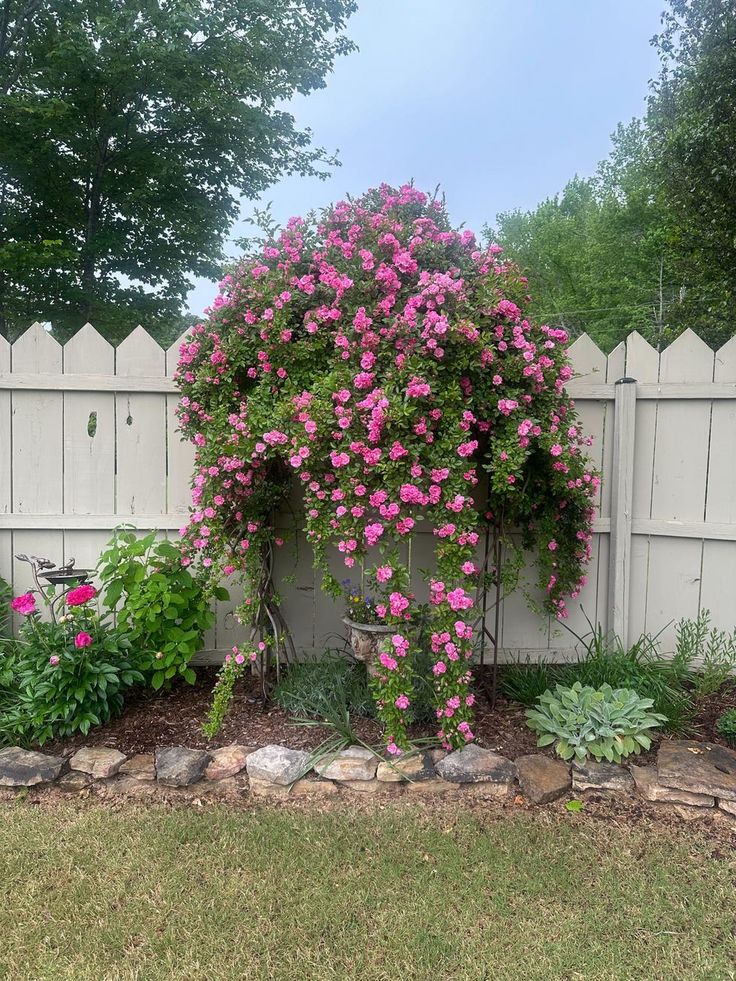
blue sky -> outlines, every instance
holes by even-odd
[[[610,134],[617,124],[643,112],[648,80],[656,74],[658,57],[648,41],[658,29],[663,0],[362,0],[347,30],[360,49],[339,61],[324,90],[294,100],[289,107],[299,126],[312,128],[315,143],[339,151],[342,164],[327,181],[289,177],[264,194],[279,222],[384,182],[399,184],[412,178],[423,190],[443,186],[453,220],[477,231],[500,211],[530,207],[560,190],[575,173],[588,176],[610,148]],[[191,311],[199,314],[216,294],[215,284],[200,280],[188,298]],[[233,238],[253,231],[243,220],[232,229]],[[253,205],[245,201],[242,218],[252,214]]]

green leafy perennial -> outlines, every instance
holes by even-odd
[[[605,759],[611,762],[619,762],[624,758],[650,748],[651,741],[646,732],[666,721],[665,716],[650,710],[653,704],[652,699],[641,698],[631,689],[613,689],[607,684],[598,689],[583,686],[578,682],[568,689],[557,684],[554,693],[549,690],[538,698],[538,707],[527,711],[528,726],[539,734],[538,745],[542,747],[556,742],[556,751],[565,761],[574,758],[582,760],[591,755],[598,761]]]

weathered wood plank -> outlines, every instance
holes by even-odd
[[[116,511],[122,515],[166,513],[166,484],[167,462],[166,431],[166,404],[161,394],[129,393],[116,395],[117,470],[116,497]],[[165,352],[142,328],[138,326],[116,350],[116,375],[128,378],[146,376],[166,376]]]
[[[115,396],[111,393],[89,392],[64,392],[64,506],[66,512],[83,514],[94,513],[110,514],[115,509]],[[91,325],[87,324],[64,346],[64,378],[67,372],[78,372],[85,367],[114,376],[114,349]]]
[[[63,512],[63,440],[62,431],[63,409],[63,395],[61,390],[43,393],[20,391],[13,393],[12,407],[13,487],[12,494],[14,511],[35,514]],[[35,324],[11,346],[11,371],[32,372],[42,375],[60,376],[62,371],[62,348],[39,324]]]
[[[634,470],[636,398],[636,381],[623,378],[616,387],[613,458],[610,473],[610,482],[612,486],[609,586],[609,601],[608,605],[611,629],[616,636],[627,642],[629,602],[631,584],[630,573]]]

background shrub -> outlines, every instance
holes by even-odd
[[[641,697],[651,699],[655,711],[667,717],[662,726],[669,732],[684,733],[691,728],[696,712],[693,696],[692,674],[685,661],[663,657],[659,651],[656,638],[644,634],[627,650],[618,641],[607,638],[599,625],[592,633],[579,660],[569,664],[517,664],[504,667],[501,688],[506,697],[528,706],[534,705],[540,695],[557,684],[570,688],[576,683],[597,689],[608,684],[612,689],[627,688],[636,691]]]
[[[117,627],[127,634],[132,645],[136,666],[151,687],[158,690],[179,675],[192,684],[197,678],[189,663],[192,657],[201,649],[205,631],[215,623],[215,615],[210,605],[211,598],[228,599],[227,591],[219,587],[207,593],[201,583],[182,563],[181,550],[168,540],[157,541],[154,533],[139,539],[133,532],[119,531],[99,559],[98,572],[104,588],[103,601],[110,610],[117,609]]]

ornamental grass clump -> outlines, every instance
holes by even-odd
[[[556,685],[554,692],[547,691],[538,698],[538,708],[527,710],[527,725],[539,735],[538,744],[541,748],[555,743],[556,752],[565,760],[575,759],[583,760],[592,755],[597,761],[605,760],[618,763],[624,758],[650,748],[651,742],[648,732],[667,720],[664,715],[651,711],[653,699],[641,698],[631,689],[612,689],[609,684],[597,689],[576,682],[571,688]]]
[[[395,190],[385,185],[355,200],[339,202],[317,218],[293,219],[223,281],[207,321],[196,325],[182,347],[178,370],[180,427],[196,448],[192,515],[184,536],[191,562],[197,559],[215,581],[240,574],[246,591],[238,616],[269,630],[277,643],[284,627],[270,583],[274,550],[284,542],[282,510],[294,480],[303,489],[303,528],[327,590],[339,597],[341,588],[329,565],[335,547],[348,570],[356,567],[375,601],[377,620],[390,626],[373,690],[392,754],[409,747],[406,729],[417,656],[419,600],[413,594],[410,541],[420,519],[426,521],[434,537],[434,563],[425,575],[431,616],[428,636],[439,739],[454,748],[473,740],[469,661],[473,652],[476,590],[500,578],[508,589],[519,569],[521,548],[536,552],[540,586],[550,613],[565,618],[567,595],[577,596],[590,553],[591,523],[599,479],[586,463],[584,437],[563,384],[571,377],[564,330],[532,324],[527,318],[527,282],[515,266],[502,260],[499,246],[480,247],[472,232],[452,229],[443,203],[408,185]],[[479,568],[475,551],[487,524],[505,539],[504,566]]]

